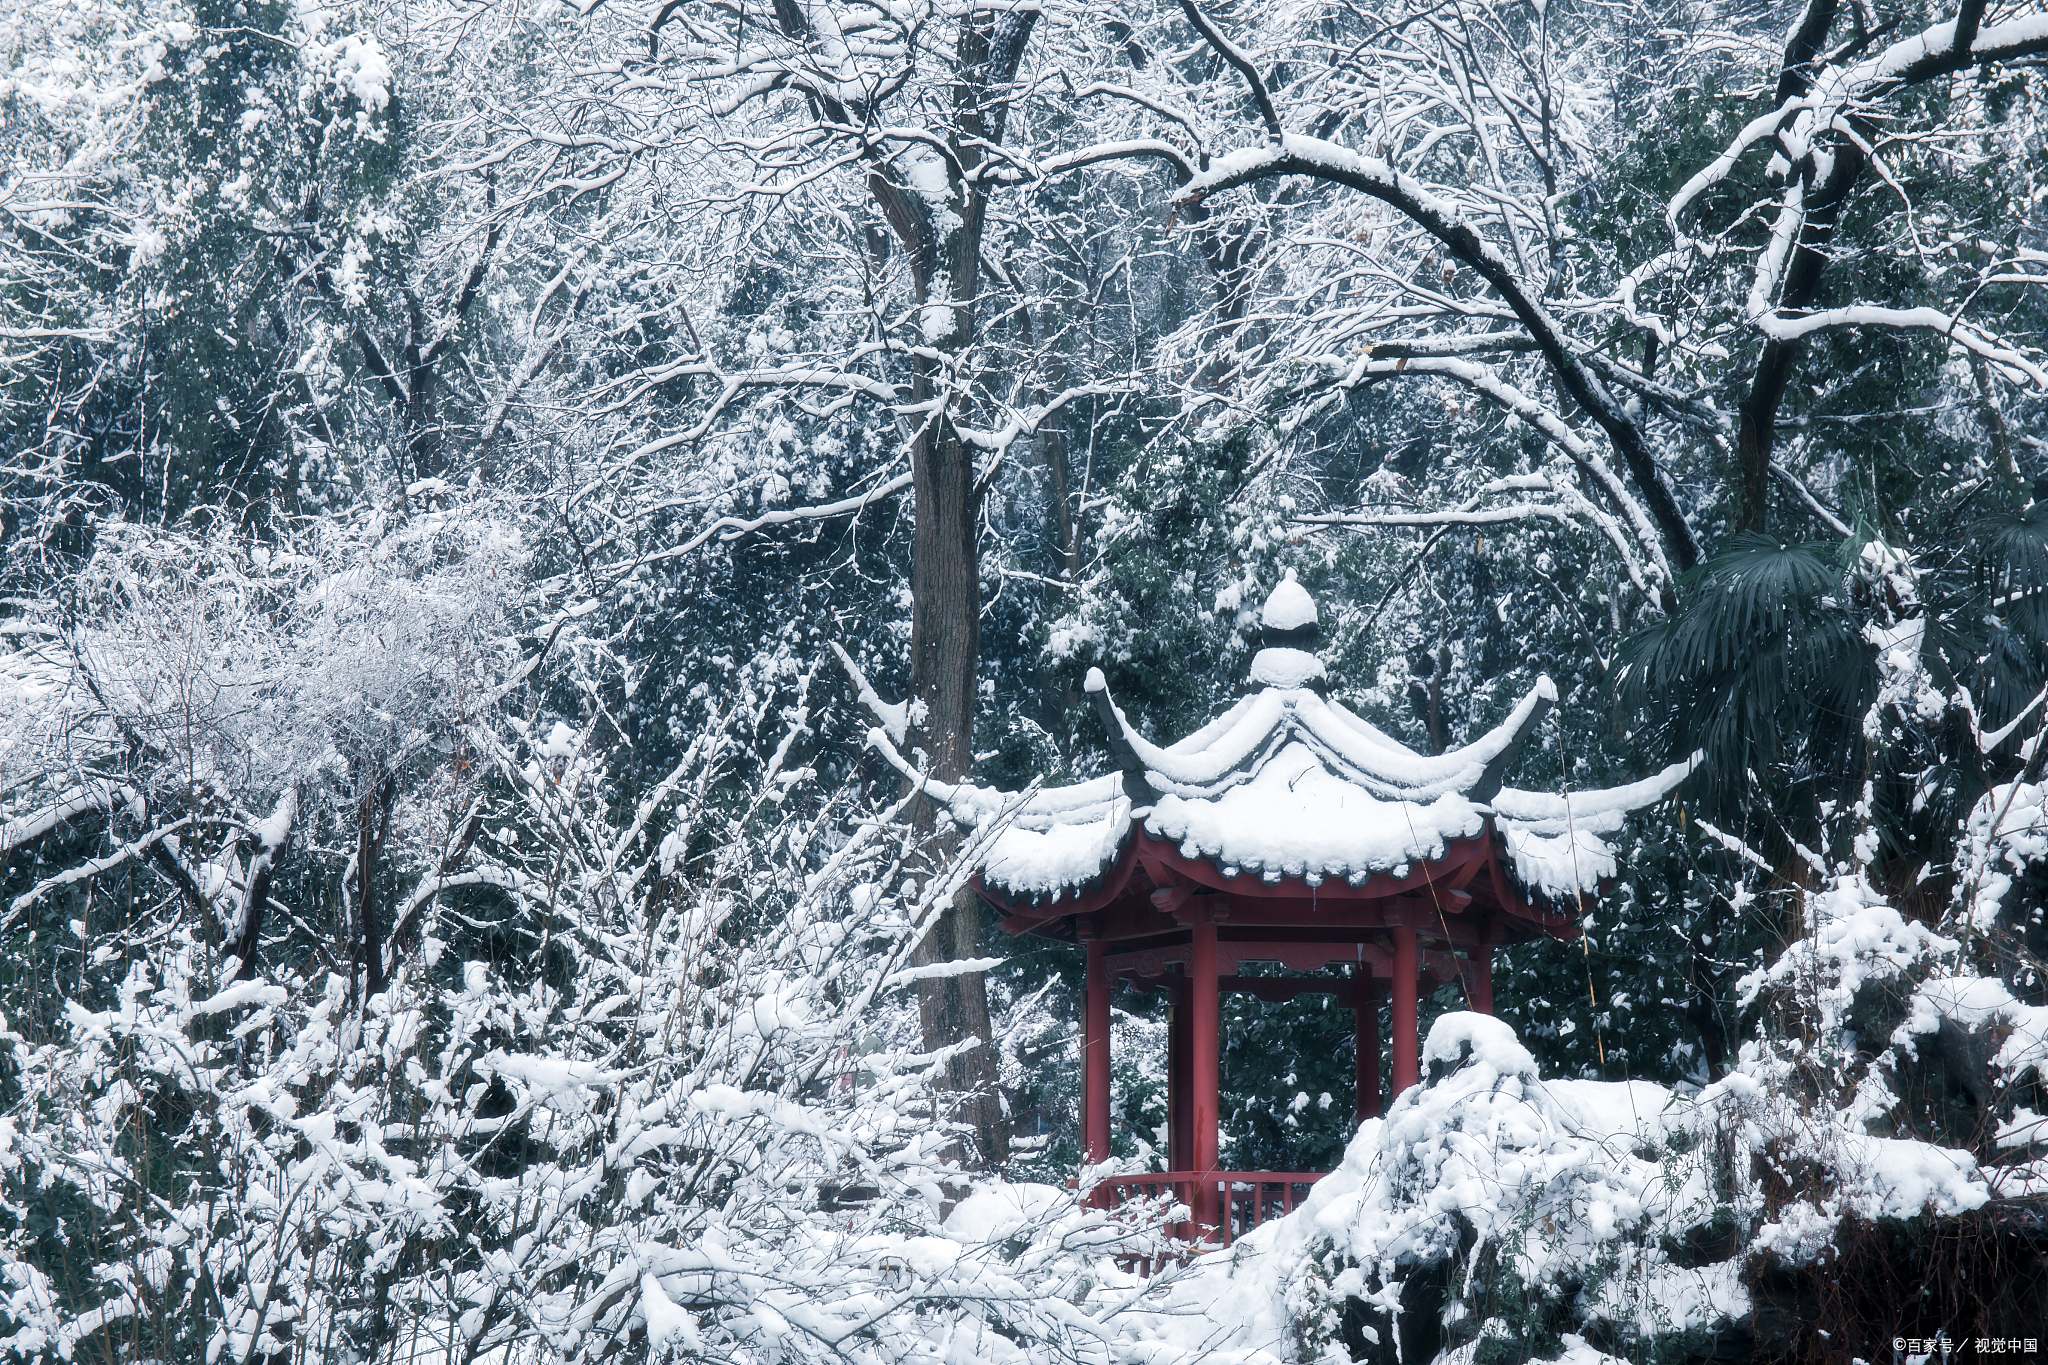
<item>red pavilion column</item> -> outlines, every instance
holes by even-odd
[[[1169,998],[1167,1123],[1168,1131],[1168,1169],[1185,1170],[1191,1167],[1191,1138],[1190,1031],[1191,989],[1186,975],[1182,974],[1177,981],[1170,977],[1165,988]]]
[[[1189,1168],[1199,1178],[1190,1207],[1195,1221],[1212,1230],[1220,1227],[1220,1211],[1213,1176],[1218,1160],[1219,1132],[1219,1032],[1217,932],[1214,920],[1205,914],[1192,926],[1189,980],[1189,1022],[1191,1101],[1189,1112],[1192,1132]]]
[[[1086,1161],[1097,1165],[1109,1159],[1111,1134],[1110,1112],[1111,1094],[1111,985],[1105,963],[1106,949],[1100,939],[1087,942],[1087,969],[1085,993],[1084,1090],[1084,1110]]]
[[[1361,963],[1354,981],[1355,1037],[1356,1054],[1355,1077],[1355,1119],[1358,1123],[1381,1114],[1380,1040],[1378,1023],[1380,995],[1377,982],[1366,965]]]
[[[1390,1021],[1393,1080],[1393,1093],[1397,1096],[1416,1084],[1419,1078],[1418,999],[1419,954],[1416,931],[1414,925],[1402,924],[1392,928],[1394,947],[1391,982],[1392,1016]]]
[[[1468,993],[1471,1010],[1490,1016],[1494,1013],[1492,983],[1492,949],[1488,947],[1475,947],[1468,952]]]

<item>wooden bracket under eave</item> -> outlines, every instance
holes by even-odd
[[[1183,926],[1224,922],[1230,917],[1229,896],[1197,886],[1184,883],[1155,891],[1150,895],[1153,906]]]

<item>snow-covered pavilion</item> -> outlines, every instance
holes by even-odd
[[[1491,1013],[1493,949],[1543,939],[1576,939],[1580,909],[1617,870],[1611,836],[1629,813],[1665,797],[1692,769],[1683,762],[1628,787],[1554,794],[1511,788],[1504,780],[1557,697],[1543,677],[1502,722],[1473,741],[1438,755],[1419,755],[1331,698],[1316,645],[1318,608],[1290,573],[1263,605],[1263,645],[1251,662],[1248,693],[1209,725],[1169,746],[1152,743],[1128,722],[1095,669],[1086,680],[1120,770],[1076,785],[1043,788],[1026,799],[980,787],[931,787],[964,825],[1006,821],[985,850],[978,889],[1004,916],[1003,929],[1081,944],[1087,952],[1083,1130],[1090,1163],[1110,1157],[1110,1001],[1115,984],[1169,991],[1169,1174],[1131,1183],[1176,1187],[1202,1225],[1228,1233],[1230,1190],[1280,1185],[1285,1201],[1310,1175],[1218,1171],[1219,995],[1237,990],[1275,1001],[1314,991],[1336,995],[1355,1009],[1358,1119],[1380,1112],[1380,1011],[1388,1005],[1394,1094],[1418,1082],[1417,998],[1436,985],[1460,980],[1471,1009]],[[1243,975],[1244,963],[1268,963],[1309,976]]]

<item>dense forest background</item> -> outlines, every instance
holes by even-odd
[[[1094,776],[1110,759],[1080,679],[1099,666],[1138,726],[1161,741],[1192,731],[1240,691],[1264,594],[1289,569],[1317,596],[1336,695],[1423,753],[1480,733],[1544,674],[1561,701],[1516,778],[1533,790],[1625,783],[1701,750],[1700,775],[1629,828],[1583,945],[1515,948],[1496,967],[1499,1008],[1545,1074],[1702,1087],[1791,1052],[1802,1106],[2011,1163],[2033,1160],[2037,1073],[1998,1050],[2015,1014],[1908,1022],[1910,987],[1929,974],[1996,982],[2014,1008],[2044,1006],[2042,742],[2048,658],[2048,19],[2035,4],[1700,0],[1214,4],[642,3],[13,0],[0,25],[0,1342],[21,1358],[323,1360],[662,1351],[746,1360],[805,1339],[863,1359],[918,1359],[938,1306],[973,1302],[1029,1350],[1088,1352],[1051,1260],[996,1287],[913,1277],[897,1309],[864,1300],[874,1256],[826,1238],[897,1235],[930,1191],[984,1175],[1061,1185],[1078,1169],[1079,957],[1005,936],[964,883],[986,831],[953,826],[864,747],[871,716],[834,645],[903,713],[927,772],[1008,789]],[[1225,1014],[1225,1164],[1328,1170],[1351,1139],[1349,1012],[1233,997]],[[1892,992],[1792,998],[1786,953],[1844,903],[1893,912]],[[1164,1112],[1159,1005],[1120,996],[1118,1157],[1156,1163]]]

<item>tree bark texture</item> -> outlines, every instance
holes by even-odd
[[[912,574],[912,695],[923,711],[913,739],[924,748],[930,772],[941,781],[954,782],[970,775],[979,641],[979,579],[975,474],[971,452],[948,432],[928,432],[913,451],[913,487],[916,503]],[[993,1165],[1007,1158],[1007,1146],[990,1040],[992,1036],[984,975],[971,973],[920,982],[920,1023],[926,1049],[933,1050],[973,1037],[982,1045],[952,1058],[947,1067],[947,1087],[962,1097],[957,1117],[973,1127],[981,1158]],[[918,964],[930,965],[980,956],[981,908],[977,892],[964,886],[920,947]]]
[[[943,400],[948,377],[940,361],[921,357],[913,363],[913,401],[925,415],[912,447],[914,515],[912,586],[911,694],[918,714],[911,743],[924,750],[930,773],[941,781],[958,781],[971,773],[979,649],[979,500],[974,453],[951,428]],[[967,178],[983,160],[982,146],[1002,140],[1007,91],[1036,16],[970,13],[961,23],[957,52],[948,225],[942,236],[922,198],[893,183],[879,166],[868,180],[878,206],[910,260],[913,292],[928,341],[941,352],[958,357],[974,336],[986,205],[985,192]],[[972,1127],[981,1160],[994,1167],[1007,1159],[1007,1130],[998,1089],[985,979],[979,972],[920,982],[920,1021],[926,1048],[933,1051],[973,1037],[982,1045],[956,1055],[947,1066],[947,1086],[962,1098],[956,1116]],[[919,962],[927,965],[979,956],[982,910],[977,894],[963,887],[920,948]],[[933,305],[949,308],[944,329],[929,325]]]

